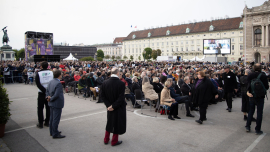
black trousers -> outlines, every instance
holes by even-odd
[[[176,102],[180,103],[178,104],[185,103],[186,110],[186,114],[190,114],[190,107],[191,101],[190,103],[189,98],[183,98],[183,101],[182,99]]]
[[[243,112],[247,112],[248,114],[249,110],[249,97],[248,97],[246,92],[242,92],[242,106],[241,111]]]
[[[178,114],[178,102],[176,102],[172,104],[170,108],[170,112],[169,115],[177,116]]]
[[[50,121],[50,125],[49,123],[50,129],[49,127],[50,131],[50,134],[54,137],[58,135],[59,134],[58,127],[60,121],[62,110],[62,108],[60,108],[50,107],[51,114]]]
[[[232,106],[232,94],[234,93],[230,92],[225,92],[226,103],[227,103],[228,108],[230,108],[231,110]]]
[[[206,119],[206,108],[205,107],[201,107],[199,105],[200,118],[198,119],[202,121]]]
[[[46,114],[45,123],[48,124],[50,119],[50,107],[48,106],[48,102],[45,98],[46,95],[42,93],[39,92],[38,97],[38,105],[37,109],[38,117],[38,121],[41,126],[43,126],[44,116],[43,114],[44,104],[46,109]]]

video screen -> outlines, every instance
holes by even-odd
[[[206,54],[231,54],[231,40],[229,39],[204,39],[203,46],[204,44],[203,49],[203,53]]]

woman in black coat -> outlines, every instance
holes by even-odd
[[[132,84],[131,93],[132,91],[135,95],[135,92],[133,92],[137,89],[140,89],[141,91],[141,87],[138,83],[138,80],[136,76],[135,75],[132,79]]]
[[[214,95],[217,100],[218,96],[218,93],[213,84],[209,79],[205,77],[205,73],[203,71],[199,71],[198,74],[198,79],[195,80],[194,86],[192,89],[191,96],[192,94],[192,99],[193,103],[199,106],[200,110],[200,119],[195,121],[200,124],[204,123],[202,122],[206,120],[206,110],[208,106],[208,104],[213,97]]]
[[[156,76],[153,80],[153,84],[152,82],[153,88],[157,94],[161,93],[161,92],[164,87],[163,88],[162,84],[159,83],[159,80]]]

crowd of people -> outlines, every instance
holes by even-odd
[[[262,115],[264,96],[254,97],[255,93],[252,84],[259,75],[258,73],[262,73],[259,78],[261,81],[265,90],[269,89],[268,81],[270,76],[269,71],[270,63],[242,65],[225,65],[216,63],[200,62],[149,62],[113,61],[109,62],[93,61],[62,61],[60,62],[49,62],[47,69],[52,71],[57,70],[61,71],[62,77],[61,82],[66,92],[74,91],[76,93],[82,93],[85,98],[89,97],[93,94],[93,101],[98,99],[97,103],[102,103],[102,84],[111,77],[113,68],[119,69],[119,78],[125,85],[124,95],[127,100],[131,101],[134,108],[140,108],[145,105],[140,104],[135,101],[135,97],[136,91],[141,91],[144,97],[148,101],[145,101],[146,107],[151,102],[156,109],[155,111],[162,114],[167,113],[170,120],[181,119],[178,115],[178,104],[185,103],[186,113],[186,117],[194,117],[190,111],[199,111],[200,117],[196,122],[200,124],[207,120],[206,114],[207,107],[212,104],[216,104],[226,100],[228,112],[231,112],[233,107],[232,104],[233,98],[242,97],[242,105],[243,119],[247,121],[246,131],[250,131],[250,125],[252,120],[257,122],[256,132],[260,135],[261,129]],[[37,72],[41,70],[41,63],[37,63],[24,61],[2,61],[0,65],[1,69],[2,81],[6,83],[18,82],[27,84],[32,83],[37,79]],[[256,103],[258,107],[257,112],[257,120],[253,116]],[[158,112],[159,106],[160,104],[162,108]]]

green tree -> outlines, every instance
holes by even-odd
[[[17,54],[15,51],[15,55],[17,61],[18,60],[21,58],[24,59],[25,57],[25,49],[24,48],[20,49],[18,52],[17,50]],[[16,57],[16,55],[17,55],[17,56]]]
[[[97,61],[103,61],[103,58],[99,57],[97,57]]]
[[[151,55],[154,60],[156,60],[157,56],[157,51],[156,50],[152,50],[152,54]]]
[[[113,61],[115,58],[114,54],[111,58],[112,58]]]
[[[130,59],[132,62],[133,60],[133,56],[131,54]]]
[[[159,49],[157,49],[157,56],[161,56],[161,50]]]
[[[128,58],[125,54],[123,58],[124,60],[128,59]]]
[[[105,58],[104,57],[104,53],[100,48],[97,52],[97,57]]]
[[[94,59],[94,58],[90,56],[88,57],[84,57],[78,60],[83,61],[93,61]]]
[[[109,59],[110,57],[111,56],[107,55],[106,54],[105,59]]]
[[[121,57],[119,56],[116,57],[117,60],[121,60]]]
[[[11,115],[10,110],[10,106],[8,105],[10,105],[12,101],[10,101],[6,88],[3,87],[3,84],[1,79],[0,81],[0,102],[1,100],[0,105],[0,124],[6,124],[9,119]]]
[[[141,60],[141,56],[138,56],[138,60]]]
[[[151,59],[152,58],[151,55],[152,53],[152,49],[148,47],[146,48],[145,48],[142,54],[143,56],[143,58],[147,59]],[[144,53],[143,55],[144,51],[146,51],[146,52],[145,56]],[[149,57],[149,55],[150,55],[150,56]]]

